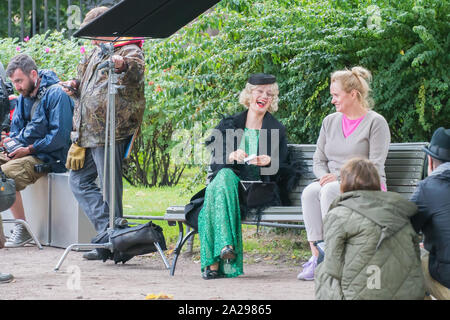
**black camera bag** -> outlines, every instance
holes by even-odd
[[[92,243],[108,243],[108,238],[112,245],[113,252],[112,253],[107,249],[96,249],[104,263],[107,259],[112,259],[116,264],[120,262],[124,263],[136,256],[158,251],[154,243],[157,242],[162,250],[167,250],[165,239],[161,227],[151,222],[133,227],[120,227],[110,231],[106,231],[98,235],[93,239]]]
[[[164,236],[161,227],[155,224],[150,221],[150,222],[138,226],[114,230],[110,236],[110,239],[114,250],[135,255],[139,255],[158,251],[153,243],[158,242],[162,250],[167,250]]]

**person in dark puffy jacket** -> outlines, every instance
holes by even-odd
[[[0,130],[1,132],[0,147],[3,147],[1,140],[8,135],[9,130],[13,111],[17,100],[13,93],[13,87],[11,83],[7,82],[6,73],[1,62],[0,63]]]
[[[17,148],[6,153],[0,154],[0,163],[2,171],[10,178],[15,180],[16,188],[16,200],[11,209],[14,218],[26,220],[20,191],[47,173],[35,171],[35,166],[47,164],[51,172],[65,172],[65,163],[70,144],[70,134],[72,126],[73,103],[69,96],[65,93],[59,84],[59,80],[54,72],[46,70],[39,70],[31,57],[25,54],[19,54],[9,62],[6,72],[16,90],[20,93],[10,127],[10,136],[3,139],[3,143],[11,146],[12,141]],[[4,247],[15,247],[23,245],[33,240],[22,224],[16,224],[12,235],[6,243]]]
[[[420,182],[411,199],[418,207],[418,213],[411,218],[413,226],[417,232],[422,231],[424,238],[424,249],[422,249],[422,268],[424,272],[426,288],[429,293],[437,299],[450,300],[450,129],[445,129],[442,127],[436,130],[433,135],[429,146],[423,149],[428,155],[428,177]]]
[[[397,193],[380,191],[380,178],[374,165],[368,159],[356,158],[347,162],[341,170],[341,189],[342,195],[333,202],[324,222],[325,254],[323,262],[318,265],[315,281],[315,291],[317,299],[371,300],[376,299],[388,300],[393,299],[424,299],[425,295],[424,281],[420,262],[419,237],[413,229],[409,219],[417,212],[416,206]]]

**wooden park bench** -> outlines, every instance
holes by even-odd
[[[404,198],[409,199],[413,192],[418,182],[425,177],[426,167],[426,155],[422,148],[428,143],[394,143],[389,146],[389,151],[385,165],[385,170],[387,178],[387,187],[389,191],[400,193]],[[293,206],[284,206],[270,207],[263,211],[259,225],[263,226],[304,229],[301,202],[301,194],[304,188],[316,178],[312,171],[313,160],[312,159],[316,147],[315,145],[295,144],[291,144],[288,149],[295,160],[300,160],[306,167],[306,174],[304,174],[297,188],[290,193],[289,197]],[[184,227],[185,221],[184,206],[170,206],[163,217],[150,217],[159,220],[166,220],[170,226],[174,226],[178,224],[179,230],[179,234],[177,243],[173,253],[174,254],[170,269],[170,275],[174,275],[178,257],[184,245],[188,239],[192,239],[194,235],[197,231],[188,229],[185,236]],[[257,224],[257,217],[251,215],[241,222],[243,224],[253,225]],[[138,218],[134,216],[126,218]],[[145,217],[139,217],[141,219]]]

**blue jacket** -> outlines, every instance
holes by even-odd
[[[44,89],[60,81],[54,72],[47,70],[40,70],[38,73],[41,80],[37,95],[44,94],[31,119],[30,120],[31,109],[36,98],[24,97],[20,94],[11,124],[10,137],[18,139],[25,146],[32,145],[34,149],[34,156],[46,163],[50,163],[53,172],[66,172],[65,164],[68,151],[71,143],[70,138],[74,105],[72,99],[64,92],[60,86],[54,86],[43,93]]]
[[[432,277],[444,286],[450,289],[450,162],[439,165],[427,178],[420,182],[416,190],[411,199],[418,207],[418,213],[411,218],[412,225],[417,232],[422,231],[424,236],[424,247],[429,253],[429,272]]]

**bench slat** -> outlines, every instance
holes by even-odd
[[[388,166],[423,166],[423,159],[416,158],[410,159],[412,158],[396,159],[387,158],[386,161],[385,165]],[[313,165],[313,160],[311,159],[307,159],[303,161],[308,167],[312,167]]]
[[[386,173],[391,172],[418,172],[422,174],[424,168],[424,164],[419,164],[421,165],[395,165],[385,166],[385,171]],[[315,178],[314,174],[312,172],[312,163],[308,164],[304,168],[307,172],[308,176],[304,176],[306,177],[310,177]]]
[[[387,166],[385,167],[385,171],[387,175],[391,172],[417,172],[421,174],[423,173],[424,166],[423,165],[409,166],[405,166],[407,165],[403,166]]]
[[[385,166],[387,178],[388,190],[400,193],[404,198],[409,199],[417,184],[423,176],[425,161],[425,152],[421,149],[429,143],[419,142],[417,143],[394,143],[390,144],[389,151]],[[302,214],[300,196],[305,187],[312,182],[315,178],[312,168],[313,162],[312,158],[316,149],[316,145],[290,144],[288,147],[294,159],[302,161],[306,172],[299,182],[299,186],[292,192],[288,196],[292,203],[292,207],[270,207],[264,211],[261,220],[263,222],[286,222],[290,221],[301,222],[303,218]],[[172,206],[167,209],[164,219],[168,221],[184,221],[184,206]],[[253,220],[250,217],[248,221]]]
[[[405,150],[403,151],[399,150],[401,151],[392,151],[388,153],[387,158],[388,159],[401,159],[408,158],[424,159],[425,157],[425,152],[421,151],[409,151]],[[314,152],[305,152],[298,150],[292,152],[292,155],[294,159],[299,160],[312,160],[313,158]]]
[[[271,207],[263,211],[263,214],[260,221],[267,222],[303,222],[303,217],[300,212],[302,211],[300,206],[291,206],[289,207]],[[166,213],[163,220],[172,221],[185,221],[184,210],[184,206],[172,206],[168,208]],[[248,218],[242,222],[249,221],[255,221],[257,220],[256,216],[250,214]]]

